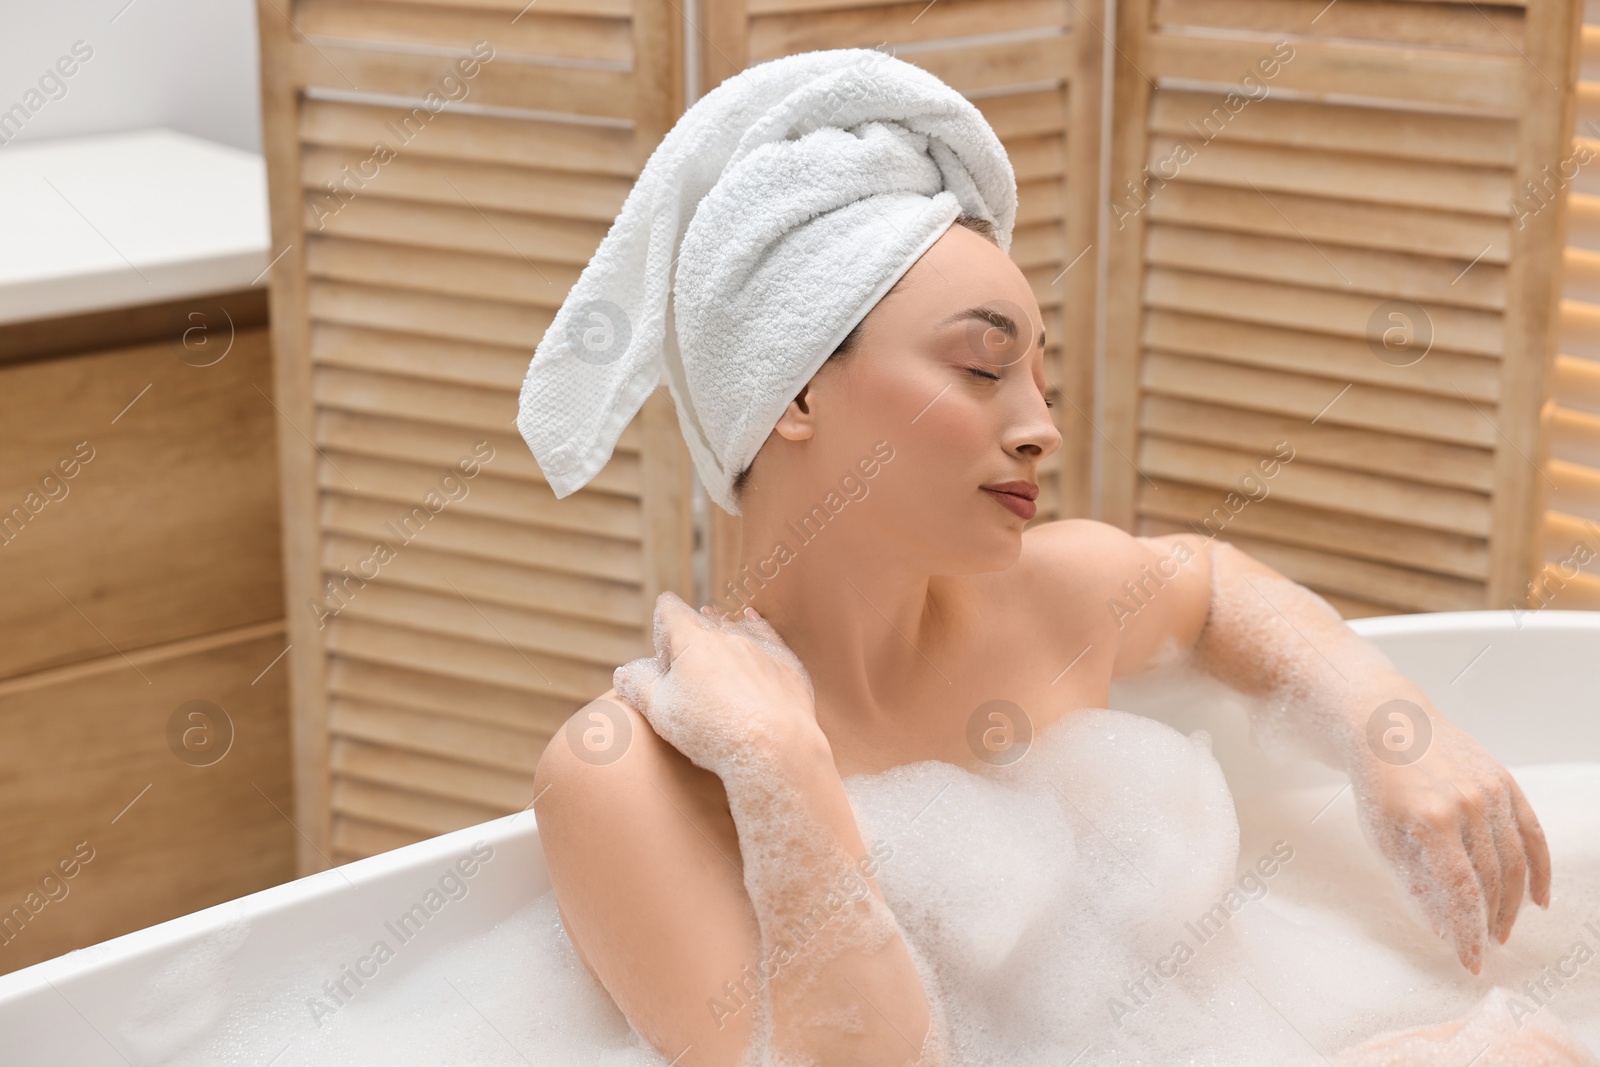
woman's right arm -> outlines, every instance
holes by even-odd
[[[535,780],[540,831],[567,929],[582,956],[635,1028],[680,1067],[736,1067],[750,1049],[810,1058],[818,1063],[943,1064],[929,1003],[908,948],[871,875],[887,850],[870,851],[862,840],[823,733],[800,709],[754,711],[737,753],[721,752],[720,774],[703,769],[661,738],[641,713],[610,693],[577,715],[627,716],[633,737],[622,757],[606,764],[581,758],[561,735],[551,741]],[[746,638],[704,631],[700,656],[673,662],[682,682],[699,670],[722,681],[718,692],[753,694],[737,684]],[[679,615],[667,629],[679,654],[693,638]]]

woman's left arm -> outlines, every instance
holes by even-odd
[[[1127,652],[1119,652],[1119,674],[1159,660],[1155,648],[1190,647],[1194,665],[1257,700],[1256,732],[1291,737],[1310,748],[1322,761],[1349,774],[1364,832],[1397,872],[1401,884],[1418,898],[1440,936],[1448,934],[1464,967],[1479,974],[1486,932],[1504,943],[1517,915],[1526,882],[1533,900],[1548,908],[1551,860],[1540,823],[1510,773],[1436,709],[1426,695],[1375,646],[1355,633],[1326,600],[1225,542],[1179,534],[1135,539],[1146,562],[1186,558],[1162,587],[1147,596],[1128,622]],[[1195,610],[1204,589],[1210,590],[1206,609]]]

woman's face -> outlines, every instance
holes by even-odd
[[[804,394],[811,429],[805,466],[821,485],[838,485],[827,472],[849,472],[882,441],[894,452],[871,479],[861,478],[868,494],[849,503],[851,536],[869,535],[871,554],[890,553],[897,562],[940,575],[1000,570],[1017,560],[1026,519],[984,487],[1010,482],[1038,483],[1040,464],[1062,444],[1046,401],[1042,317],[1029,284],[1017,266],[988,239],[961,226],[952,226],[865,318],[853,351],[818,372]],[[792,403],[784,418],[799,414]]]

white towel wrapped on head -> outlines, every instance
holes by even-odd
[[[558,498],[580,489],[605,466],[623,430],[665,375],[696,470],[713,501],[738,515],[731,483],[759,451],[784,409],[848,333],[961,213],[991,221],[1001,249],[1008,251],[1016,212],[1016,180],[1002,145],[977,108],[931,73],[872,49],[848,49],[797,54],[757,65],[719,85],[686,112],[653,152],[614,223],[537,346],[521,391],[517,425]]]

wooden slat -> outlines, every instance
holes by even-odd
[[[480,805],[500,815],[522,810],[533,798],[532,770],[516,773],[354,740],[335,733],[331,745],[330,762],[338,781],[384,786],[423,798]]]
[[[1600,470],[1600,415],[1578,411],[1563,407],[1556,407],[1550,414],[1548,429],[1550,437],[1550,457],[1568,463]]]
[[[1560,304],[1559,317],[1559,351],[1569,356],[1575,356],[1590,362],[1600,362],[1600,306],[1574,301],[1565,301]]]
[[[1467,401],[1405,393],[1358,384],[1345,387],[1336,382],[1270,370],[1235,366],[1150,351],[1144,356],[1140,384],[1152,392],[1270,412],[1288,413],[1331,423],[1361,427],[1461,445],[1493,447],[1497,439],[1489,420],[1494,411],[1477,409]]]
[[[1408,299],[1496,311],[1504,309],[1504,268],[1497,265],[1329,245],[1321,249],[1302,239],[1226,233],[1213,230],[1162,224],[1148,228],[1146,261],[1154,265],[1315,287],[1326,285],[1335,272],[1346,289],[1375,294],[1384,299]]]
[[[1295,462],[1304,459],[1319,465],[1361,471],[1429,484],[1486,493],[1492,488],[1492,451],[1399,437],[1394,434],[1301,419],[1149,393],[1141,404],[1140,425],[1146,432],[1168,438],[1196,441],[1269,454],[1277,442],[1288,442],[1294,450]]]
[[[299,135],[307,145],[339,146],[369,153],[378,142],[411,158],[423,157],[465,162],[477,162],[629,178],[637,172],[633,134],[627,127],[505,118],[446,110],[436,114],[414,114],[414,109],[305,97],[299,116]]]
[[[1522,12],[1504,7],[1424,2],[1398,4],[1381,0],[1344,0],[1329,7],[1324,0],[1159,0],[1155,8],[1155,24],[1163,29],[1187,27],[1240,31],[1283,37],[1301,35],[1412,44],[1432,48],[1515,54],[1522,41]]]
[[[1414,570],[1354,559],[1337,554],[1302,548],[1253,537],[1233,536],[1226,539],[1237,548],[1296,582],[1320,592],[1325,590],[1372,605],[1382,605],[1389,614],[1452,610],[1472,610],[1486,607],[1482,584]],[[1150,526],[1163,532],[1182,532],[1182,528],[1166,529],[1162,523],[1152,520]]]
[[[553,312],[543,309],[492,301],[330,281],[313,281],[309,287],[309,311],[316,321],[508,346],[525,346],[530,355],[553,318]],[[501,419],[509,418],[515,408],[508,408]]]
[[[1486,495],[1297,461],[1283,466],[1272,482],[1272,492],[1287,501],[1330,508],[1393,522],[1409,522],[1432,529],[1486,535],[1490,527],[1490,510]],[[1193,442],[1174,441],[1148,433],[1142,438],[1137,459],[1141,470],[1153,475],[1229,490],[1237,489],[1240,478],[1254,469],[1257,455]]]
[[[1314,592],[1337,610],[1344,619],[1389,615],[1396,614],[1397,609],[1391,605],[1383,605],[1345,596],[1314,584],[1299,583]],[[1139,536],[1158,536],[1184,532],[1182,527],[1166,520],[1141,516],[1134,523],[1134,533]]]
[[[1164,221],[1308,240],[1320,244],[1331,243],[1488,263],[1506,263],[1509,245],[1508,219],[1387,204],[1350,202],[1278,191],[1265,198],[1255,190],[1179,180],[1162,187],[1150,200],[1145,212],[1152,221]]]
[[[435,836],[502,816],[508,812],[500,808],[471,802],[424,795],[407,790],[335,776],[332,782],[332,811],[341,817],[345,815],[428,836]]]
[[[1533,585],[1536,595],[1532,602],[1533,607],[1549,607],[1561,610],[1600,610],[1600,578],[1591,573],[1570,574],[1570,571],[1555,565],[1545,565],[1533,579]]]
[[[312,358],[317,363],[483,388],[513,391],[519,389],[530,357],[525,349],[419,337],[408,334],[316,323],[311,330]]]
[[[1060,91],[1055,89],[1040,89],[1026,92],[985,96],[973,101],[1001,139],[1058,132],[1065,128],[1065,118]]]
[[[1600,520],[1600,470],[1552,459],[1545,462],[1543,472],[1553,485],[1546,484],[1545,506],[1550,510],[1564,512],[1579,518]]]
[[[1236,141],[1304,149],[1490,167],[1513,167],[1516,153],[1516,123],[1508,119],[1434,113],[1268,97],[1252,101],[1236,114],[1223,105],[1224,94],[1164,87],[1153,93],[1149,127],[1152,132],[1194,140]],[[1278,5],[1283,0],[1251,0]],[[1209,6],[1220,0],[1200,0]],[[1349,2],[1342,0],[1330,13]]]
[[[562,573],[587,576],[610,582],[642,582],[644,577],[639,545],[634,541],[595,537],[583,531],[572,531],[479,517],[469,514],[456,514],[451,522],[430,531],[428,547],[464,556],[515,563],[536,560],[547,569]],[[318,518],[324,529],[359,537],[384,537],[399,513],[393,503],[340,494],[322,493]]]
[[[1007,87],[1063,80],[1070,68],[1070,38],[1063,33],[1049,36],[990,44],[970,44],[898,50],[897,56],[929,71],[962,93],[984,92]]]
[[[1218,140],[1194,143],[1160,134],[1150,137],[1147,161],[1151,173],[1163,177],[1179,172],[1186,180],[1308,195],[1500,216],[1510,214],[1507,173],[1500,169],[1378,157],[1342,152]],[[1273,211],[1270,196],[1263,206]]]
[[[486,442],[493,454],[481,460],[483,468],[492,467],[497,477],[545,483],[537,462],[518,434],[507,431],[442,427],[437,424],[329,409],[319,411],[315,440],[339,452],[434,465],[441,470],[471,456],[471,444]],[[631,452],[618,452],[591,484],[605,492],[638,497],[642,493],[639,456]]]
[[[398,202],[377,197],[361,197],[352,201],[336,214],[322,218],[318,233],[429,248],[476,252],[540,262],[566,263],[579,268],[588,262],[607,228],[592,222],[525,215],[476,208],[464,203],[458,206],[410,201]]]
[[[1066,143],[1065,137],[1060,135],[1043,135],[1030,137],[1014,137],[1005,142],[1004,146],[1011,161],[1017,180],[1022,182],[1056,178],[1064,171]]]
[[[420,632],[489,645],[539,649],[541,653],[611,668],[651,652],[639,626],[624,627],[507,604],[503,599],[474,595],[458,583],[436,591],[392,581],[370,581],[363,587],[347,584],[350,573],[358,573],[353,564],[349,573],[330,567],[323,573],[340,590],[343,605],[336,616],[341,620],[361,620],[407,627]],[[338,560],[339,544],[328,546],[327,562],[351,564],[349,558]],[[398,544],[399,558],[387,566],[404,566],[407,546]],[[329,596],[324,603],[337,607],[341,602]]]
[[[750,59],[758,61],[815,49],[877,46],[884,42],[896,44],[1010,32],[1042,27],[1056,28],[1068,24],[1072,12],[1065,0],[946,0],[934,5],[918,2],[852,6],[825,12],[807,11],[758,16],[749,20]]]
[[[330,720],[332,731],[341,736],[394,748],[455,759],[461,762],[532,774],[548,740],[548,735],[517,729],[510,729],[353,699],[335,698],[330,703]]]
[[[1340,290],[1335,292],[1337,268],[1329,265],[1328,276],[1335,280],[1326,288],[1301,287],[1244,279],[1226,278],[1207,273],[1150,267],[1146,274],[1145,300],[1150,307],[1214,316],[1281,327],[1292,327],[1363,339],[1372,335],[1374,316],[1384,301]],[[1504,346],[1500,314],[1436,305],[1424,307],[1431,327],[1433,349],[1497,356]],[[1422,326],[1413,324],[1419,338]]]
[[[343,814],[335,814],[333,818],[332,837],[336,864],[377,854],[427,839],[431,834],[425,831],[407,830],[354,818]]]
[[[472,99],[475,104],[616,119],[632,118],[636,104],[632,72],[574,65],[493,62],[483,65],[472,83]],[[347,92],[400,96],[421,101],[438,87],[441,78],[452,73],[454,60],[436,55],[408,52],[389,52],[303,42],[289,49],[290,73],[298,87]]]
[[[391,624],[339,617],[329,621],[324,632],[328,652],[392,667],[420,669],[449,677],[474,680],[585,703],[611,688],[613,666],[603,667],[554,657],[537,650],[515,648],[502,642],[495,646],[433,634]]]
[[[308,268],[315,278],[385,287],[440,296],[478,298],[548,310],[552,316],[568,292],[579,271],[569,266],[472,253],[418,249],[360,241],[312,237],[308,249]]]
[[[1295,43],[1293,59],[1282,63],[1271,88],[1306,93],[1351,93],[1417,104],[1476,108],[1508,114],[1515,113],[1521,98],[1522,57],[1425,50],[1404,51],[1390,46],[1324,41]],[[1260,39],[1213,37],[1196,33],[1159,32],[1150,34],[1144,67],[1149,77],[1233,84],[1273,47]]]
[[[394,44],[470,51],[479,40],[493,45],[495,62],[530,56],[606,62],[624,66],[633,63],[631,28],[626,17],[601,18],[550,13],[542,3],[521,12],[513,21],[492,10],[361,0],[296,0],[295,17],[299,31],[309,37],[378,44]]]
[[[450,678],[407,667],[397,667],[334,656],[329,661],[329,692],[336,698],[345,698],[505,728],[547,735],[557,730],[582,703],[551,698],[473,680]]]
[[[633,13],[633,0],[540,0],[540,9],[543,13],[619,18],[626,18]],[[432,7],[499,11],[515,16],[527,9],[526,0],[387,0],[387,2],[410,4]],[[347,2],[368,2],[368,0],[347,0]]]
[[[313,376],[314,396],[323,408],[396,417],[466,429],[488,428],[504,434],[514,426],[515,400],[502,391],[391,374],[331,366],[318,366]]]
[[[1287,370],[1347,382],[1358,382],[1491,404],[1498,398],[1500,361],[1490,357],[1441,351],[1429,352],[1421,361],[1407,366],[1396,366],[1376,359],[1368,341],[1151,308],[1145,315],[1143,341],[1146,347],[1170,353],[1200,356],[1225,362]]]
[[[302,157],[302,176],[305,183],[310,227],[316,228],[321,217],[335,214],[355,198],[371,196],[548,216],[560,219],[582,219],[609,225],[619,211],[632,183],[626,178],[611,175],[496,165],[479,161],[442,160],[403,153],[376,153],[371,144],[356,148],[308,146]]]
[[[1226,494],[1216,489],[1153,478],[1148,482],[1141,480],[1138,501],[1140,514],[1184,524],[1184,528],[1206,537],[1241,532],[1279,542],[1481,581],[1488,575],[1487,541],[1453,532],[1423,529],[1406,522],[1394,522],[1296,503],[1272,496],[1245,504],[1235,500],[1236,514],[1226,504]]]
[[[1563,405],[1576,410],[1600,413],[1600,362],[1559,355],[1557,361],[1557,393]]]
[[[496,478],[491,474],[481,474],[465,485],[467,494],[445,506],[437,515],[466,515],[533,524],[615,539],[638,540],[642,532],[638,501],[596,492],[559,500],[530,490],[525,483]],[[449,476],[452,469],[340,453],[324,448],[325,461],[319,471],[319,485],[327,492],[359,495],[368,499],[386,500],[395,505],[397,514],[417,514],[417,526],[432,525],[423,519],[429,512],[423,502],[428,493],[444,499],[438,492],[439,479]]]
[[[1572,195],[1568,201],[1568,220],[1566,238],[1568,247],[1600,251],[1600,196],[1590,195]]]
[[[638,629],[649,623],[651,616],[636,584],[601,580],[589,575],[578,576],[535,567],[524,567],[433,548],[431,538],[427,545],[406,545],[404,554],[384,567],[385,582],[471,599],[473,603],[498,602],[529,608],[543,613]],[[324,534],[323,566],[330,575],[371,555],[374,542],[331,531]]]

